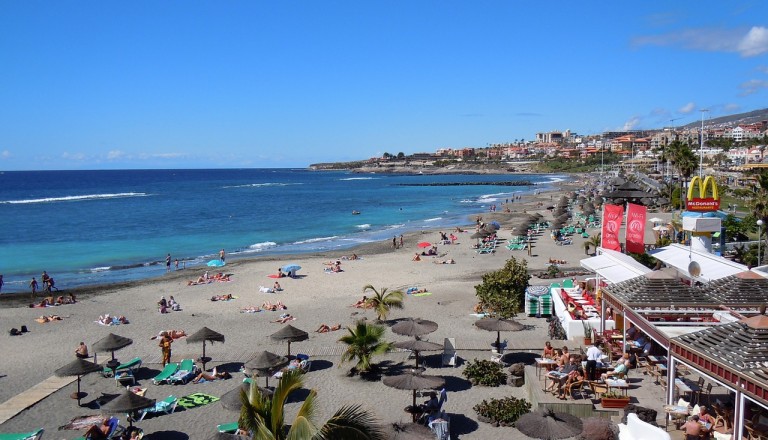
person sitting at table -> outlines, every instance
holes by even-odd
[[[693,415],[681,428],[685,433],[685,440],[700,440],[701,436],[703,433],[703,428],[699,420],[699,415]]]
[[[570,356],[569,351],[567,346],[564,346],[561,350],[560,355],[558,360],[557,358],[557,364],[559,368],[561,368],[569,364],[570,360]]]
[[[552,382],[551,386],[546,389],[550,391],[559,396],[563,395],[562,387],[573,373],[575,375],[578,368],[578,362],[577,357],[573,356],[569,358],[568,363],[554,371],[547,373],[547,377],[549,377]]]
[[[554,359],[555,355],[555,350],[552,346],[550,341],[546,341],[544,349],[542,353],[542,358],[547,359]]]
[[[567,398],[566,391],[571,384],[577,382],[585,380],[586,376],[584,371],[578,364],[578,359],[576,359],[576,369],[569,373],[564,384],[560,387],[559,392],[558,398],[561,400],[566,400]]]
[[[708,408],[705,406],[700,406],[700,411],[698,415],[699,419],[699,422],[702,426],[702,433],[704,438],[709,438],[712,428],[712,424],[714,420],[708,412]]]
[[[627,340],[633,341],[634,340],[638,337],[638,329],[633,325],[635,324],[631,323],[630,322],[629,327],[626,331],[626,336]]]
[[[625,353],[623,357],[619,360],[612,371],[602,374],[600,379],[604,382],[607,378],[614,378],[626,374],[629,368],[629,364],[628,354]]]

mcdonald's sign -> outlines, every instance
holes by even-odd
[[[700,176],[694,176],[689,185],[686,200],[686,208],[688,211],[701,212],[710,212],[719,210],[720,206],[720,199],[716,182],[712,176],[708,176],[702,180]],[[711,191],[708,195],[708,190],[711,185]],[[698,186],[698,194],[694,193]]]

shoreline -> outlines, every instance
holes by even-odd
[[[209,257],[199,256],[180,259],[180,263],[191,264],[183,269],[172,270],[170,275],[165,272],[164,261],[159,260],[146,263],[134,263],[128,266],[112,269],[106,272],[114,271],[116,280],[112,281],[91,280],[85,281],[75,281],[73,274],[82,273],[84,278],[88,278],[88,269],[79,269],[71,272],[64,271],[69,283],[60,272],[56,280],[61,293],[73,292],[77,295],[86,295],[98,290],[126,287],[139,283],[173,279],[173,274],[190,270],[217,271],[217,268],[206,268],[205,263]],[[337,253],[367,252],[367,246],[375,246],[381,239],[353,245],[341,246],[332,250],[314,250],[300,251],[294,250],[280,251],[248,252],[246,247],[238,248],[232,251],[229,256],[228,267],[240,262],[298,259],[307,256],[316,256],[332,257]],[[11,302],[23,303],[32,297],[27,285],[29,278],[9,277],[6,273],[5,291],[0,294],[0,304]],[[568,180],[549,182],[544,185],[530,185],[525,188],[524,200],[540,195],[559,191],[562,185],[574,181],[579,176],[562,174],[568,176]],[[457,218],[449,219],[450,226],[446,225],[440,226],[423,225],[421,230],[405,232],[405,235],[436,229],[448,229],[453,227],[470,225],[478,212],[467,212],[463,217],[466,221],[457,222]],[[385,229],[370,232],[376,236],[384,235]],[[438,174],[473,174],[459,170],[454,173],[435,173]],[[501,174],[501,169],[496,171],[476,174]],[[122,276],[119,272],[124,270],[135,271]],[[36,298],[48,296],[38,291]],[[510,205],[513,209],[522,203]],[[547,173],[524,173],[543,175]],[[287,242],[284,246],[293,246]],[[502,173],[511,175],[517,173]],[[499,206],[504,204],[499,200]],[[497,210],[496,214],[503,214]]]

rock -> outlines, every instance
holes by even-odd
[[[509,374],[515,376],[524,376],[525,363],[515,363],[510,366],[509,370]]]
[[[656,420],[657,416],[657,411],[652,409],[637,405],[629,404],[624,408],[624,414],[622,419],[622,423],[626,423],[627,418],[627,414],[632,413],[636,413],[639,419],[647,423],[657,426]]]
[[[609,420],[604,418],[596,417],[591,417],[584,420],[582,432],[577,439],[582,440],[616,440],[618,437],[618,427]]]

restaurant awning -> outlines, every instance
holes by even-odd
[[[696,261],[701,268],[701,273],[698,278],[699,279],[706,282],[737,274],[748,270],[747,266],[732,261],[716,255],[691,249],[690,247],[679,244],[670,244],[672,245],[650,251],[649,254],[655,258],[674,268],[683,275],[690,277],[688,271],[688,267],[691,261]]]
[[[629,256],[616,251],[600,248],[598,248],[599,255],[590,258],[582,259],[580,263],[582,267],[598,274],[609,282],[614,284],[628,280],[645,274],[652,271]]]

